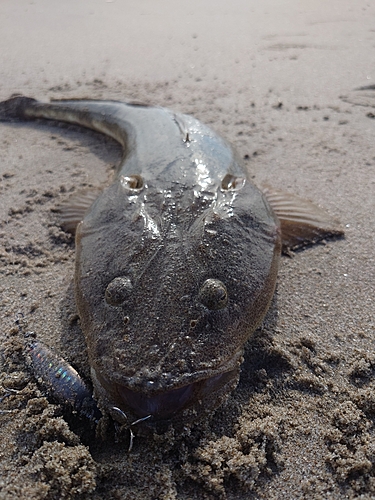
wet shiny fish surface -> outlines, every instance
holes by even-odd
[[[274,292],[283,239],[283,224],[292,240],[314,241],[328,234],[342,234],[340,230],[318,210],[308,215],[309,209],[271,196],[276,201],[272,208],[266,196],[250,182],[247,174],[230,145],[208,127],[192,117],[158,107],[109,101],[58,101],[46,104],[22,96],[0,103],[0,120],[43,118],[73,123],[99,131],[115,139],[123,146],[124,156],[112,184],[100,193],[87,211],[82,209],[86,202],[72,201],[72,206],[65,216],[65,225],[72,227],[77,223],[75,284],[76,302],[88,350],[95,396],[101,409],[117,418],[119,408],[132,421],[149,417],[143,425],[163,430],[171,423],[178,426],[194,421],[219,406],[238,382],[244,345],[264,317]]]

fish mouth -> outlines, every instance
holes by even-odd
[[[238,370],[233,370],[228,372],[222,373],[209,378],[158,394],[152,396],[148,396],[143,393],[133,391],[123,386],[117,386],[117,392],[125,404],[140,418],[146,417],[150,415],[157,420],[165,420],[170,419],[177,413],[181,412],[195,402],[200,401],[204,402],[212,393],[216,392],[222,388],[236,377]]]
[[[151,395],[141,392],[135,391],[117,382],[109,382],[96,372],[94,377],[106,394],[107,398],[110,397],[112,406],[119,407],[126,414],[129,409],[137,419],[148,417],[147,424],[154,422],[172,420],[178,414],[191,407],[198,405],[205,407],[207,405],[210,409],[214,409],[217,405],[212,408],[212,403],[208,401],[220,394],[225,394],[229,393],[227,386],[234,386],[237,382],[239,374],[239,369],[237,367],[228,371],[219,373],[207,378],[173,389],[161,392]]]

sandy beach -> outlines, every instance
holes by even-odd
[[[256,186],[269,185],[314,201],[343,223],[345,238],[321,243],[281,259],[276,295],[268,315],[247,346],[239,386],[224,405],[209,418],[181,435],[171,431],[164,435],[135,439],[133,450],[128,454],[128,436],[117,442],[110,422],[105,440],[98,437],[90,426],[52,401],[31,374],[24,348],[24,332],[30,331],[67,360],[89,381],[90,372],[73,296],[74,240],[60,228],[56,207],[82,188],[107,184],[122,155],[119,145],[95,132],[43,122],[0,123],[0,347],[0,499],[217,499],[308,499],[375,498],[375,249],[374,226],[375,198],[375,88],[375,5],[367,0],[300,1],[296,0],[173,1],[137,2],[95,0],[91,2],[32,0],[2,0],[0,7],[0,101],[18,93],[43,100],[67,98],[134,100],[165,106],[192,115],[207,123],[235,146]]]

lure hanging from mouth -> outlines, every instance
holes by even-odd
[[[48,347],[37,341],[28,343],[28,349],[32,364],[33,371],[36,378],[41,380],[57,401],[64,405],[68,405],[73,409],[96,424],[103,415],[101,413],[92,397],[92,393],[76,370],[62,358],[53,353]]]

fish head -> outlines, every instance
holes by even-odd
[[[80,225],[77,232],[76,291],[77,305],[88,349],[95,393],[103,409],[119,408],[134,420],[150,417],[144,424],[161,430],[171,423],[185,425],[200,418],[220,405],[238,382],[245,342],[259,324],[268,308],[275,286],[281,244],[277,221],[260,192],[250,183],[235,194],[219,189],[214,199],[190,211],[174,209],[164,213],[161,208],[165,202],[163,191],[153,197],[149,195],[133,205],[119,200],[119,188],[114,185],[109,188]]]

